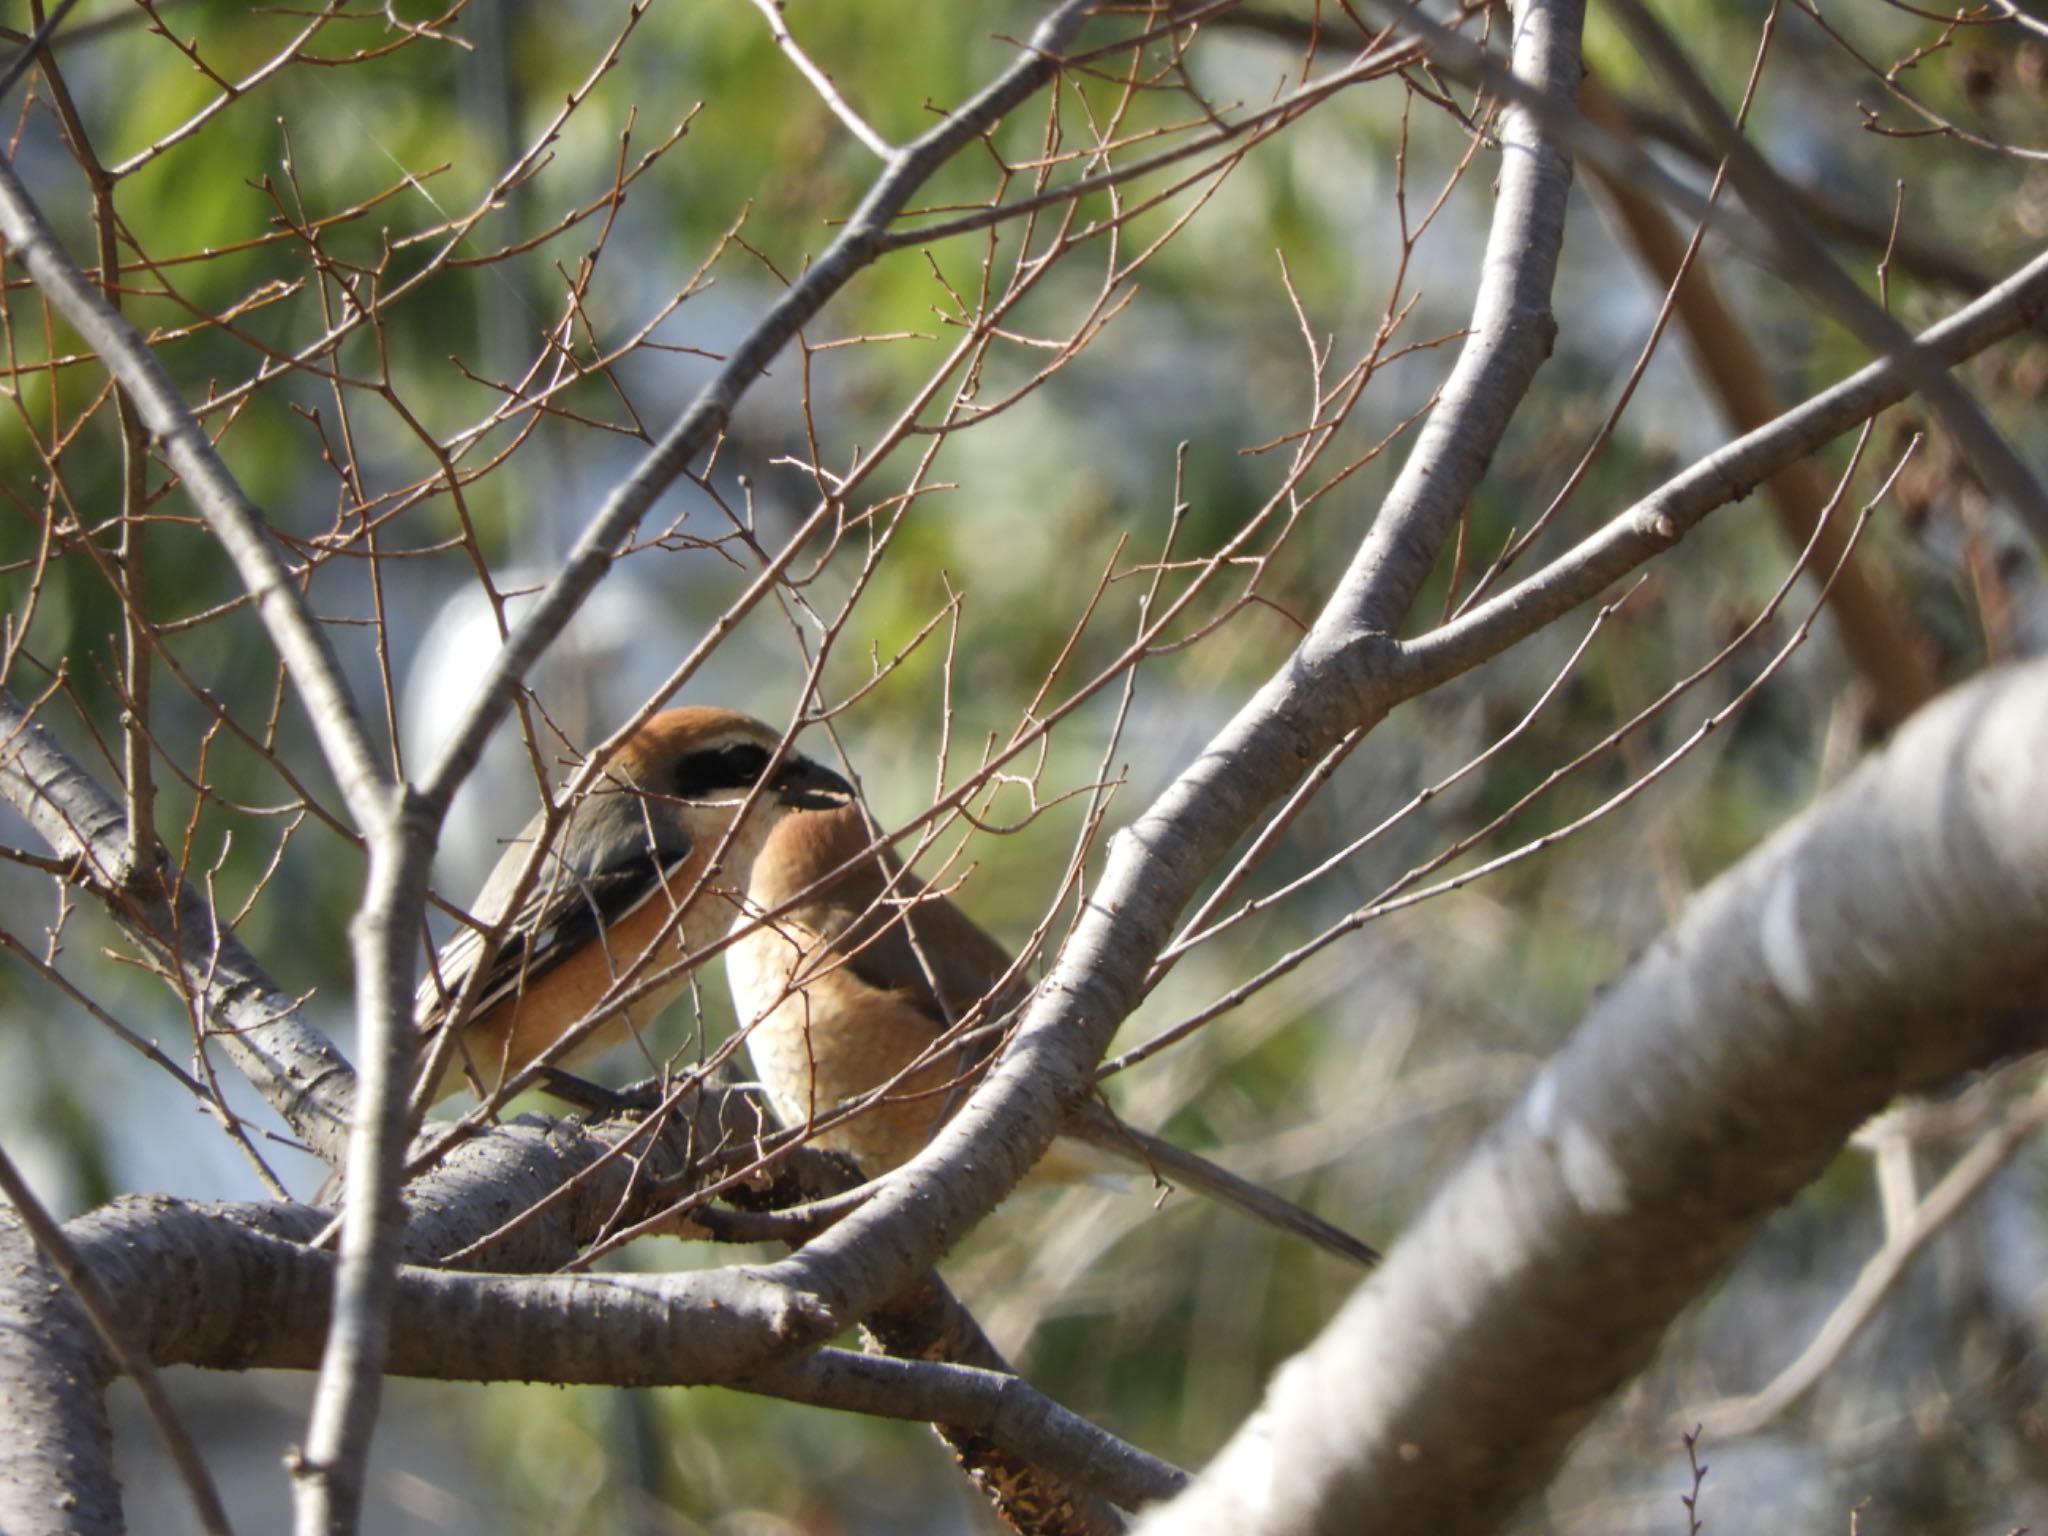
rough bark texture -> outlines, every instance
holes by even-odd
[[[0,1530],[15,1536],[100,1536],[123,1529],[104,1394],[110,1364],[89,1319],[38,1252],[10,1209],[0,1209],[0,1335],[8,1344],[0,1353],[0,1502]]]
[[[1916,716],[1888,751],[1700,895],[1673,929],[1599,999],[1584,1024],[1319,1340],[1281,1372],[1261,1409],[1187,1493],[1144,1524],[1148,1532],[1487,1531],[1542,1485],[1601,1402],[1646,1362],[1663,1330],[1779,1204],[1819,1174],[1858,1125],[1893,1097],[2040,1043],[2048,949],[2048,661],[1983,679]]]
[[[953,1409],[954,1441],[1025,1531],[1102,1531],[1122,1528],[1104,1495],[1134,1507],[1184,1487],[1186,1474],[1088,1425],[1014,1377],[943,1286],[896,1304],[890,1316],[918,1336],[906,1359],[961,1361],[1005,1376],[871,1369],[838,1350],[809,1355],[741,1381],[730,1348],[754,1354],[764,1333],[815,1344],[831,1327],[803,1302],[737,1268],[700,1277],[678,1291],[650,1277],[497,1278],[559,1268],[619,1222],[629,1223],[678,1197],[696,1150],[723,1148],[759,1123],[759,1110],[741,1093],[714,1090],[684,1097],[659,1136],[616,1121],[593,1127],[532,1117],[461,1145],[409,1192],[408,1269],[401,1271],[390,1364],[397,1373],[461,1380],[524,1378],[637,1385],[733,1383],[796,1401],[896,1417],[931,1418]],[[117,1201],[69,1224],[68,1236],[140,1346],[159,1364],[304,1368],[314,1363],[333,1300],[333,1256],[306,1247],[332,1219],[313,1207],[138,1197]],[[110,1367],[88,1330],[84,1369],[67,1368],[49,1347],[20,1360],[21,1377],[79,1422],[94,1422]],[[55,1278],[34,1262],[0,1281],[0,1304],[71,1311]],[[838,1161],[798,1148],[787,1183],[802,1193],[836,1185]],[[24,1461],[0,1471],[13,1489],[56,1489],[40,1503],[62,1505],[61,1467]],[[557,1326],[562,1298],[573,1295],[594,1332]],[[20,1400],[37,1424],[59,1419],[33,1397]],[[457,1271],[431,1267],[454,1252],[463,1256]],[[617,1326],[596,1320],[619,1306]],[[633,1155],[611,1155],[623,1138]]]
[[[1123,1522],[1111,1507],[1053,1473],[1018,1460],[985,1435],[942,1423],[932,1426],[960,1466],[1011,1530],[1048,1536],[1099,1536],[1123,1530]],[[898,1358],[966,1364],[1007,1373],[1011,1366],[935,1273],[871,1317],[865,1327],[874,1349]]]

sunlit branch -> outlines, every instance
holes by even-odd
[[[1540,571],[1449,623],[1403,644],[1394,676],[1403,695],[1417,694],[1500,653],[1683,539],[1703,518],[1912,392],[1915,378],[1901,363],[1887,357],[1698,462]],[[1952,367],[2035,322],[2048,310],[2048,255],[2038,257],[1974,303],[1920,334],[1917,351],[1944,367]]]
[[[784,0],[753,0],[757,10],[761,12],[777,45],[815,91],[828,108],[858,141],[886,164],[896,156],[897,149],[871,127],[849,103],[826,72],[816,64],[797,42],[787,25]]]

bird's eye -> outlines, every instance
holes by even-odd
[[[767,766],[770,754],[766,748],[754,743],[739,743],[717,748],[687,753],[678,763],[672,792],[680,798],[702,798],[724,792],[749,788],[758,782]]]

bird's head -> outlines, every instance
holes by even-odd
[[[704,706],[669,709],[652,717],[633,734],[610,766],[610,777],[646,794],[691,802],[736,803],[760,786],[757,805],[795,809],[828,809],[851,803],[854,790],[840,775],[792,749],[770,768],[783,733],[738,711]]]

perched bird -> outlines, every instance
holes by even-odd
[[[415,1023],[427,1034],[442,1028],[481,963],[486,967],[434,1097],[443,1098],[471,1080],[488,1093],[605,1006],[609,994],[659,975],[659,984],[605,1015],[561,1060],[592,1056],[656,1018],[689,980],[688,958],[719,942],[731,926],[755,858],[772,827],[794,809],[819,809],[847,803],[852,789],[839,775],[792,751],[769,770],[782,733],[742,713],[687,706],[658,713],[638,728],[557,828],[522,896],[517,887],[546,824],[538,815],[508,845],[471,908],[479,928],[465,927],[438,952],[416,995]],[[729,843],[726,837],[749,794],[753,802]],[[722,842],[718,870],[706,871]],[[503,924],[494,949],[487,938]]]
[[[892,1081],[895,1086],[857,1113],[817,1130],[810,1144],[846,1154],[871,1178],[915,1155],[964,1098],[1000,1039],[998,1026],[1032,990],[1005,950],[946,897],[929,891],[887,854],[869,854],[871,839],[858,805],[790,815],[774,826],[753,866],[747,901],[754,914],[770,913],[795,899],[791,910],[763,921],[743,916],[726,955],[728,976],[755,1069],[781,1122],[802,1127]],[[1061,1142],[1076,1141],[1211,1196],[1364,1266],[1377,1262],[1377,1252],[1349,1234],[1263,1188],[1124,1123],[1099,1100],[1089,1099],[1072,1113],[1048,1161],[1099,1167],[1101,1159],[1062,1153]],[[937,1043],[963,1019],[969,1026],[938,1050]],[[844,865],[846,870],[815,891],[809,890]]]

